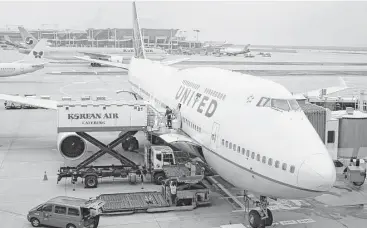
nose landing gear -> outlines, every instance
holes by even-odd
[[[259,208],[251,210],[248,214],[248,217],[249,223],[252,228],[263,228],[267,226],[271,226],[273,222],[273,216],[271,211],[267,208],[269,205],[268,200],[267,202],[267,197],[263,196],[260,196],[260,200],[256,200],[252,199],[248,196],[246,189],[244,192],[245,210],[247,213],[249,210],[249,205],[251,201],[255,206]]]

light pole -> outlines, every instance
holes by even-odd
[[[196,30],[198,29],[194,30],[193,31],[197,33],[196,37],[198,42],[198,35],[200,31],[201,30]]]

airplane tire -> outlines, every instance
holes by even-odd
[[[258,228],[265,227],[265,221],[261,219],[260,213],[256,210],[251,210],[249,213],[249,223],[252,228]]]
[[[273,217],[272,213],[268,208],[267,210],[268,217],[269,218],[265,219],[265,226],[272,226],[273,221]]]

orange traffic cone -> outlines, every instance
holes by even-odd
[[[46,181],[48,180],[48,178],[45,170],[44,175],[44,176],[43,180]]]

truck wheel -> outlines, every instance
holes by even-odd
[[[154,180],[155,184],[159,185],[163,183],[162,182],[165,178],[165,177],[164,173],[156,173],[154,176]]]
[[[69,224],[65,227],[68,228],[76,228],[76,226],[72,224]]]
[[[32,218],[31,221],[31,225],[34,227],[39,227],[40,225],[40,221],[36,218]]]
[[[85,188],[96,188],[98,184],[98,180],[96,176],[94,175],[89,175],[85,177]]]

